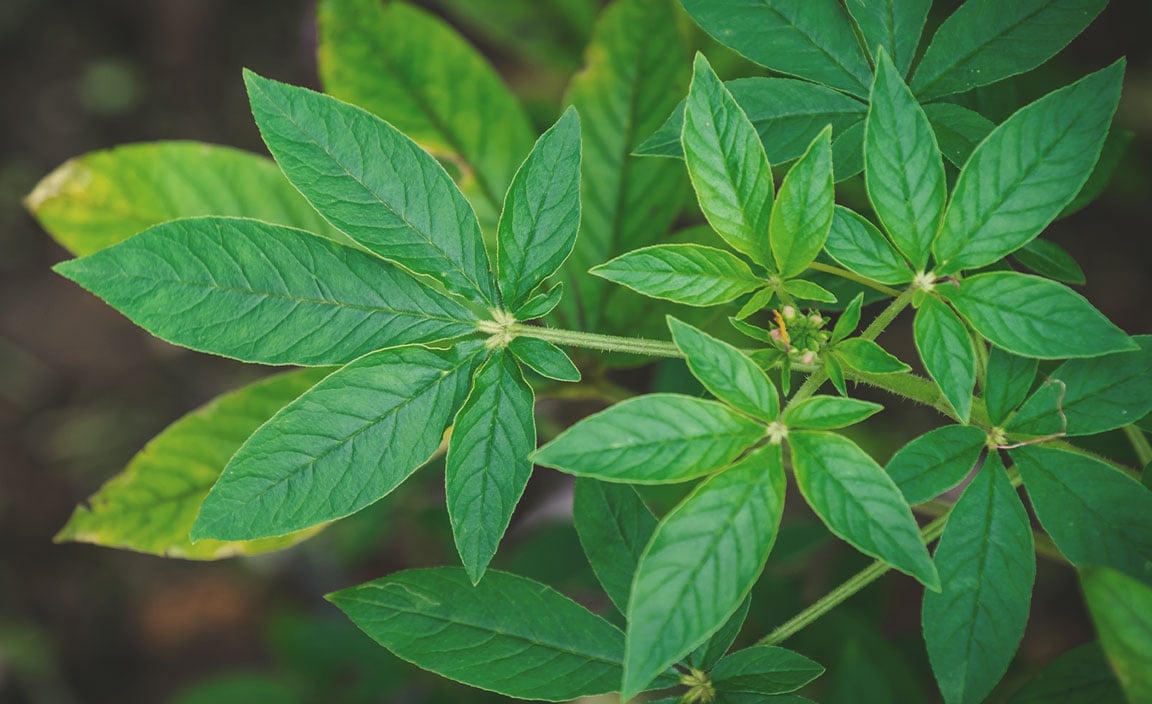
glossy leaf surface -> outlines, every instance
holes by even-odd
[[[789,428],[810,429],[833,429],[845,427],[862,421],[883,409],[880,404],[855,399],[816,395],[790,406],[782,418]]]
[[[580,381],[581,376],[580,371],[564,351],[547,341],[523,337],[516,337],[509,344],[508,349],[524,364],[542,376],[559,381],[570,382]]]
[[[912,280],[914,273],[908,263],[871,222],[853,211],[842,206],[835,206],[833,219],[824,248],[830,256],[847,269],[877,282],[889,284],[901,284]]]
[[[383,347],[445,339],[469,333],[476,317],[460,303],[430,289],[394,265],[363,252],[300,231],[252,220],[225,218],[197,218],[169,222],[91,256],[58,264],[54,270],[93,292],[157,337],[192,349],[264,364],[330,365],[344,363]]]
[[[782,277],[792,277],[804,271],[823,247],[831,226],[834,210],[834,185],[830,139],[831,129],[826,129],[817,136],[805,154],[798,159],[783,180],[770,219],[769,236],[773,258]]]
[[[932,296],[927,296],[924,300],[914,319],[914,339],[921,359],[926,369],[956,413],[962,423],[968,422],[976,376],[976,352],[967,328],[947,304]]]
[[[911,369],[908,365],[886,351],[872,340],[861,338],[849,338],[837,344],[834,349],[834,353],[839,360],[848,366],[861,372],[882,374],[907,372]]]
[[[593,269],[595,275],[626,286],[647,296],[698,306],[709,306],[731,301],[760,287],[765,282],[755,275],[744,261],[729,252],[705,246],[688,244],[654,245],[630,252]]]
[[[675,342],[684,354],[688,365],[694,376],[718,399],[751,416],[769,422],[775,419],[779,411],[779,395],[774,385],[759,366],[751,359],[734,347],[670,316],[667,320]]]

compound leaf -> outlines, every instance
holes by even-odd
[[[208,538],[235,540],[279,535],[347,516],[386,496],[435,453],[441,442],[441,435],[464,400],[482,346],[473,342],[445,352],[414,346],[392,348],[369,354],[339,369],[274,416],[245,442],[229,463],[202,506],[192,532],[193,539]]]
[[[686,104],[682,140],[686,166],[702,210],[715,231],[732,247],[767,265],[771,262],[767,238],[768,224],[772,209],[774,189],[771,167],[755,128],[716,75],[702,54],[696,54],[694,74]]]
[[[870,74],[868,63],[854,33],[850,19],[842,4],[830,0],[680,0],[685,9],[709,35],[753,61],[776,72],[797,76],[860,96],[867,96]]]
[[[498,279],[505,307],[515,314],[538,285],[558,270],[574,247],[580,220],[580,132],[579,119],[574,108],[569,108],[557,122],[542,135],[516,174],[506,196],[498,226],[497,247]]]
[[[912,87],[920,99],[925,100],[963,92],[1025,72],[1040,65],[1064,47],[1087,26],[1107,4],[1107,0],[1021,0],[1005,3],[994,0],[968,0],[945,21],[932,39],[914,75]]]
[[[909,504],[917,505],[936,497],[960,484],[972,469],[984,448],[987,438],[982,430],[974,426],[948,425],[928,432],[915,439],[896,452],[885,467],[886,471],[900,489]]]
[[[480,584],[473,585],[464,570],[456,568],[431,568],[401,572],[328,595],[328,599],[339,608],[367,635],[397,656],[421,668],[471,686],[522,699],[564,701],[618,690],[622,674],[623,632],[546,585],[513,574],[492,570]]]
[[[946,189],[943,163],[933,130],[925,113],[902,79],[886,52],[881,51],[877,60],[877,72],[872,86],[870,107],[865,125],[864,166],[868,194],[881,222],[896,245],[920,272],[924,270],[943,214],[946,200]]]
[[[990,265],[1024,245],[1042,231],[1078,193],[1089,176],[1101,150],[1120,95],[1124,64],[1121,60],[1019,110],[998,127],[976,149],[961,171],[934,247],[938,275]]]
[[[758,579],[776,537],[784,501],[785,478],[779,445],[762,447],[702,484],[660,522],[639,563],[628,611],[623,700],[642,690],[658,675],[703,642],[732,616]]]
[[[1092,457],[1062,449],[1039,446],[1029,446],[1010,451],[1027,489],[1038,519],[1063,554],[1076,566],[1103,565],[1123,571],[1139,579],[1148,580],[1152,575],[1152,492],[1127,475]]]
[[[210,215],[244,217],[304,229],[349,245],[353,242],[326,222],[285,178],[271,159],[223,146],[194,142],[170,141],[123,145],[71,159],[43,178],[24,203],[56,241],[77,256],[87,255],[122,241],[150,227],[178,218]]]
[[[445,466],[446,503],[456,545],[466,570],[473,583],[479,582],[496,551],[532,472],[532,464],[527,457],[536,447],[533,392],[524,380],[518,365],[511,353],[501,350],[493,353],[475,375],[469,396],[456,416],[448,446]]]
[[[643,500],[631,486],[578,477],[575,484],[573,511],[575,527],[582,546],[595,575],[609,597],[621,613],[627,613],[629,598],[636,567],[657,525],[657,520]]]
[[[536,452],[533,458],[536,463],[580,476],[588,476],[605,480],[646,484],[679,482],[707,474],[729,463],[765,434],[764,426],[718,403],[676,394],[649,394],[624,401],[580,421]]]
[[[973,343],[965,325],[947,305],[934,296],[926,296],[914,319],[914,340],[920,356],[928,373],[936,383],[962,423],[968,423],[976,375],[976,358]]]
[[[867,555],[887,561],[895,568],[912,576],[930,589],[939,590],[939,577],[920,536],[919,529],[909,507],[895,484],[875,461],[849,439],[832,433],[812,431],[793,431],[788,436],[797,484],[808,503],[831,531]]]
[[[486,307],[495,307],[499,297],[474,210],[439,163],[399,130],[365,110],[312,91],[266,79],[248,71],[244,74],[253,113],[265,142],[286,176],[325,218],[364,247],[413,271],[434,278],[450,290]]]
[[[597,276],[626,286],[647,296],[695,306],[710,306],[731,301],[762,286],[765,282],[755,275],[746,263],[731,253],[707,246],[688,244],[653,245],[630,252],[594,268],[591,272]]]
[[[975,704],[982,702],[1006,671],[1022,639],[1028,615],[1036,569],[1031,525],[1027,513],[996,455],[991,453],[988,460],[954,506],[933,558],[940,574],[941,592],[925,592],[921,619],[928,656],[946,703]]]
[[[282,537],[243,542],[206,540],[190,543],[189,536],[199,506],[233,454],[260,425],[332,371],[329,367],[283,373],[224,395],[181,418],[158,435],[130,461],[127,467],[76,510],[54,540],[84,542],[170,557],[198,560],[211,560],[238,555],[251,555],[287,547],[314,534],[311,530]]]
[[[1136,349],[1136,344],[1085,299],[1065,286],[1039,277],[1012,272],[991,272],[966,278],[957,286],[938,286],[935,290],[950,301],[975,330],[995,345],[1020,356],[1042,359],[1089,357]]]
[[[328,365],[345,363],[383,347],[440,340],[470,333],[476,317],[463,305],[428,288],[397,267],[367,253],[293,229],[252,220],[229,218],[196,218],[168,222],[87,257],[58,264],[54,270],[90,290],[160,339],[197,350],[264,364]]]
[[[694,327],[669,316],[668,323],[676,344],[684,354],[692,374],[716,397],[734,408],[766,422],[774,420],[779,412],[779,398],[777,390],[761,368],[751,359],[731,345],[713,337]]]

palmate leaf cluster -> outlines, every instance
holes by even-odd
[[[1066,284],[1079,278],[1069,254],[1037,236],[1056,218],[1084,204],[1107,177],[1109,130],[1121,89],[1122,60],[1050,93],[995,125],[956,97],[1037,67],[1061,49],[1103,9],[1103,0],[967,1],[923,43],[929,0],[681,1],[685,13],[710,36],[777,75],[722,81],[703,53],[692,59],[678,8],[668,0],[617,0],[595,21],[585,68],[572,79],[560,118],[537,139],[523,109],[482,57],[446,24],[402,2],[327,0],[319,4],[320,69],[329,96],[245,73],[254,118],[276,163],[207,144],[167,143],[119,148],[68,162],[29,198],[42,224],[79,257],[56,268],[160,338],[193,349],[262,364],[304,366],[228,394],[172,425],[70,520],[60,537],[200,560],[284,548],[385,497],[432,457],[444,452],[447,512],[463,566],[401,571],[329,597],[362,629],[394,654],[445,677],[516,698],[553,700],[685,686],[684,701],[807,701],[794,693],[824,672],[816,662],[766,641],[730,653],[778,534],[789,480],[832,535],[925,585],[922,633],[945,702],[982,702],[1005,673],[1025,631],[1035,573],[1034,529],[1017,489],[1023,483],[1039,523],[1065,558],[1080,569],[1104,653],[1131,701],[1149,695],[1150,610],[1136,607],[1152,597],[1152,493],[1129,473],[1067,441],[1132,425],[1152,412],[1152,337],[1129,337]],[[587,559],[626,628],[523,576],[487,569],[536,464],[577,476],[573,516]],[[556,343],[613,352],[640,351],[682,357],[707,397],[661,392],[627,399],[582,420],[538,448],[534,395],[555,382],[580,382],[581,370]],[[908,442],[883,466],[839,431],[884,410],[848,394],[854,381],[934,406],[950,423]],[[923,379],[875,339],[909,303]],[[933,555],[912,509],[959,489]],[[635,486],[696,482],[674,509],[655,517]],[[836,204],[836,184],[862,174],[868,210]],[[708,226],[669,233],[689,193]],[[860,331],[866,305],[880,297],[889,306]],[[672,340],[628,346],[621,332]],[[1088,670],[1104,662],[1094,650],[1075,661]]]

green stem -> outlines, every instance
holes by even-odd
[[[845,269],[817,262],[814,262],[809,265],[810,269],[826,273],[855,282],[883,293],[892,297],[898,297],[901,292],[897,289],[878,283],[867,278]]]
[[[778,645],[806,627],[878,579],[891,569],[891,565],[883,561],[876,561],[834,589],[810,606],[757,642],[756,645]],[[947,520],[947,515],[938,518],[927,525],[921,530],[921,537],[925,544],[932,542],[942,533]]]
[[[1141,429],[1134,425],[1130,424],[1122,427],[1137,456],[1139,462],[1142,467],[1147,466],[1152,460],[1152,446]]]
[[[508,332],[515,337],[528,337],[548,341],[556,344],[610,352],[616,352],[668,358],[682,358],[684,354],[671,342],[582,332],[514,323],[508,327]]]

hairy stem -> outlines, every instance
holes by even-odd
[[[901,294],[900,290],[884,285],[845,269],[838,267],[817,262],[813,262],[809,266],[810,269],[830,274],[844,279],[849,280],[873,289],[895,298]]]
[[[1122,427],[1137,456],[1137,458],[1141,466],[1147,466],[1152,460],[1152,447],[1142,430],[1133,424]]]
[[[682,358],[683,355],[673,342],[592,333],[514,323],[507,328],[513,336],[534,338],[551,342],[555,344],[611,352],[629,353],[638,355],[668,358]]]

